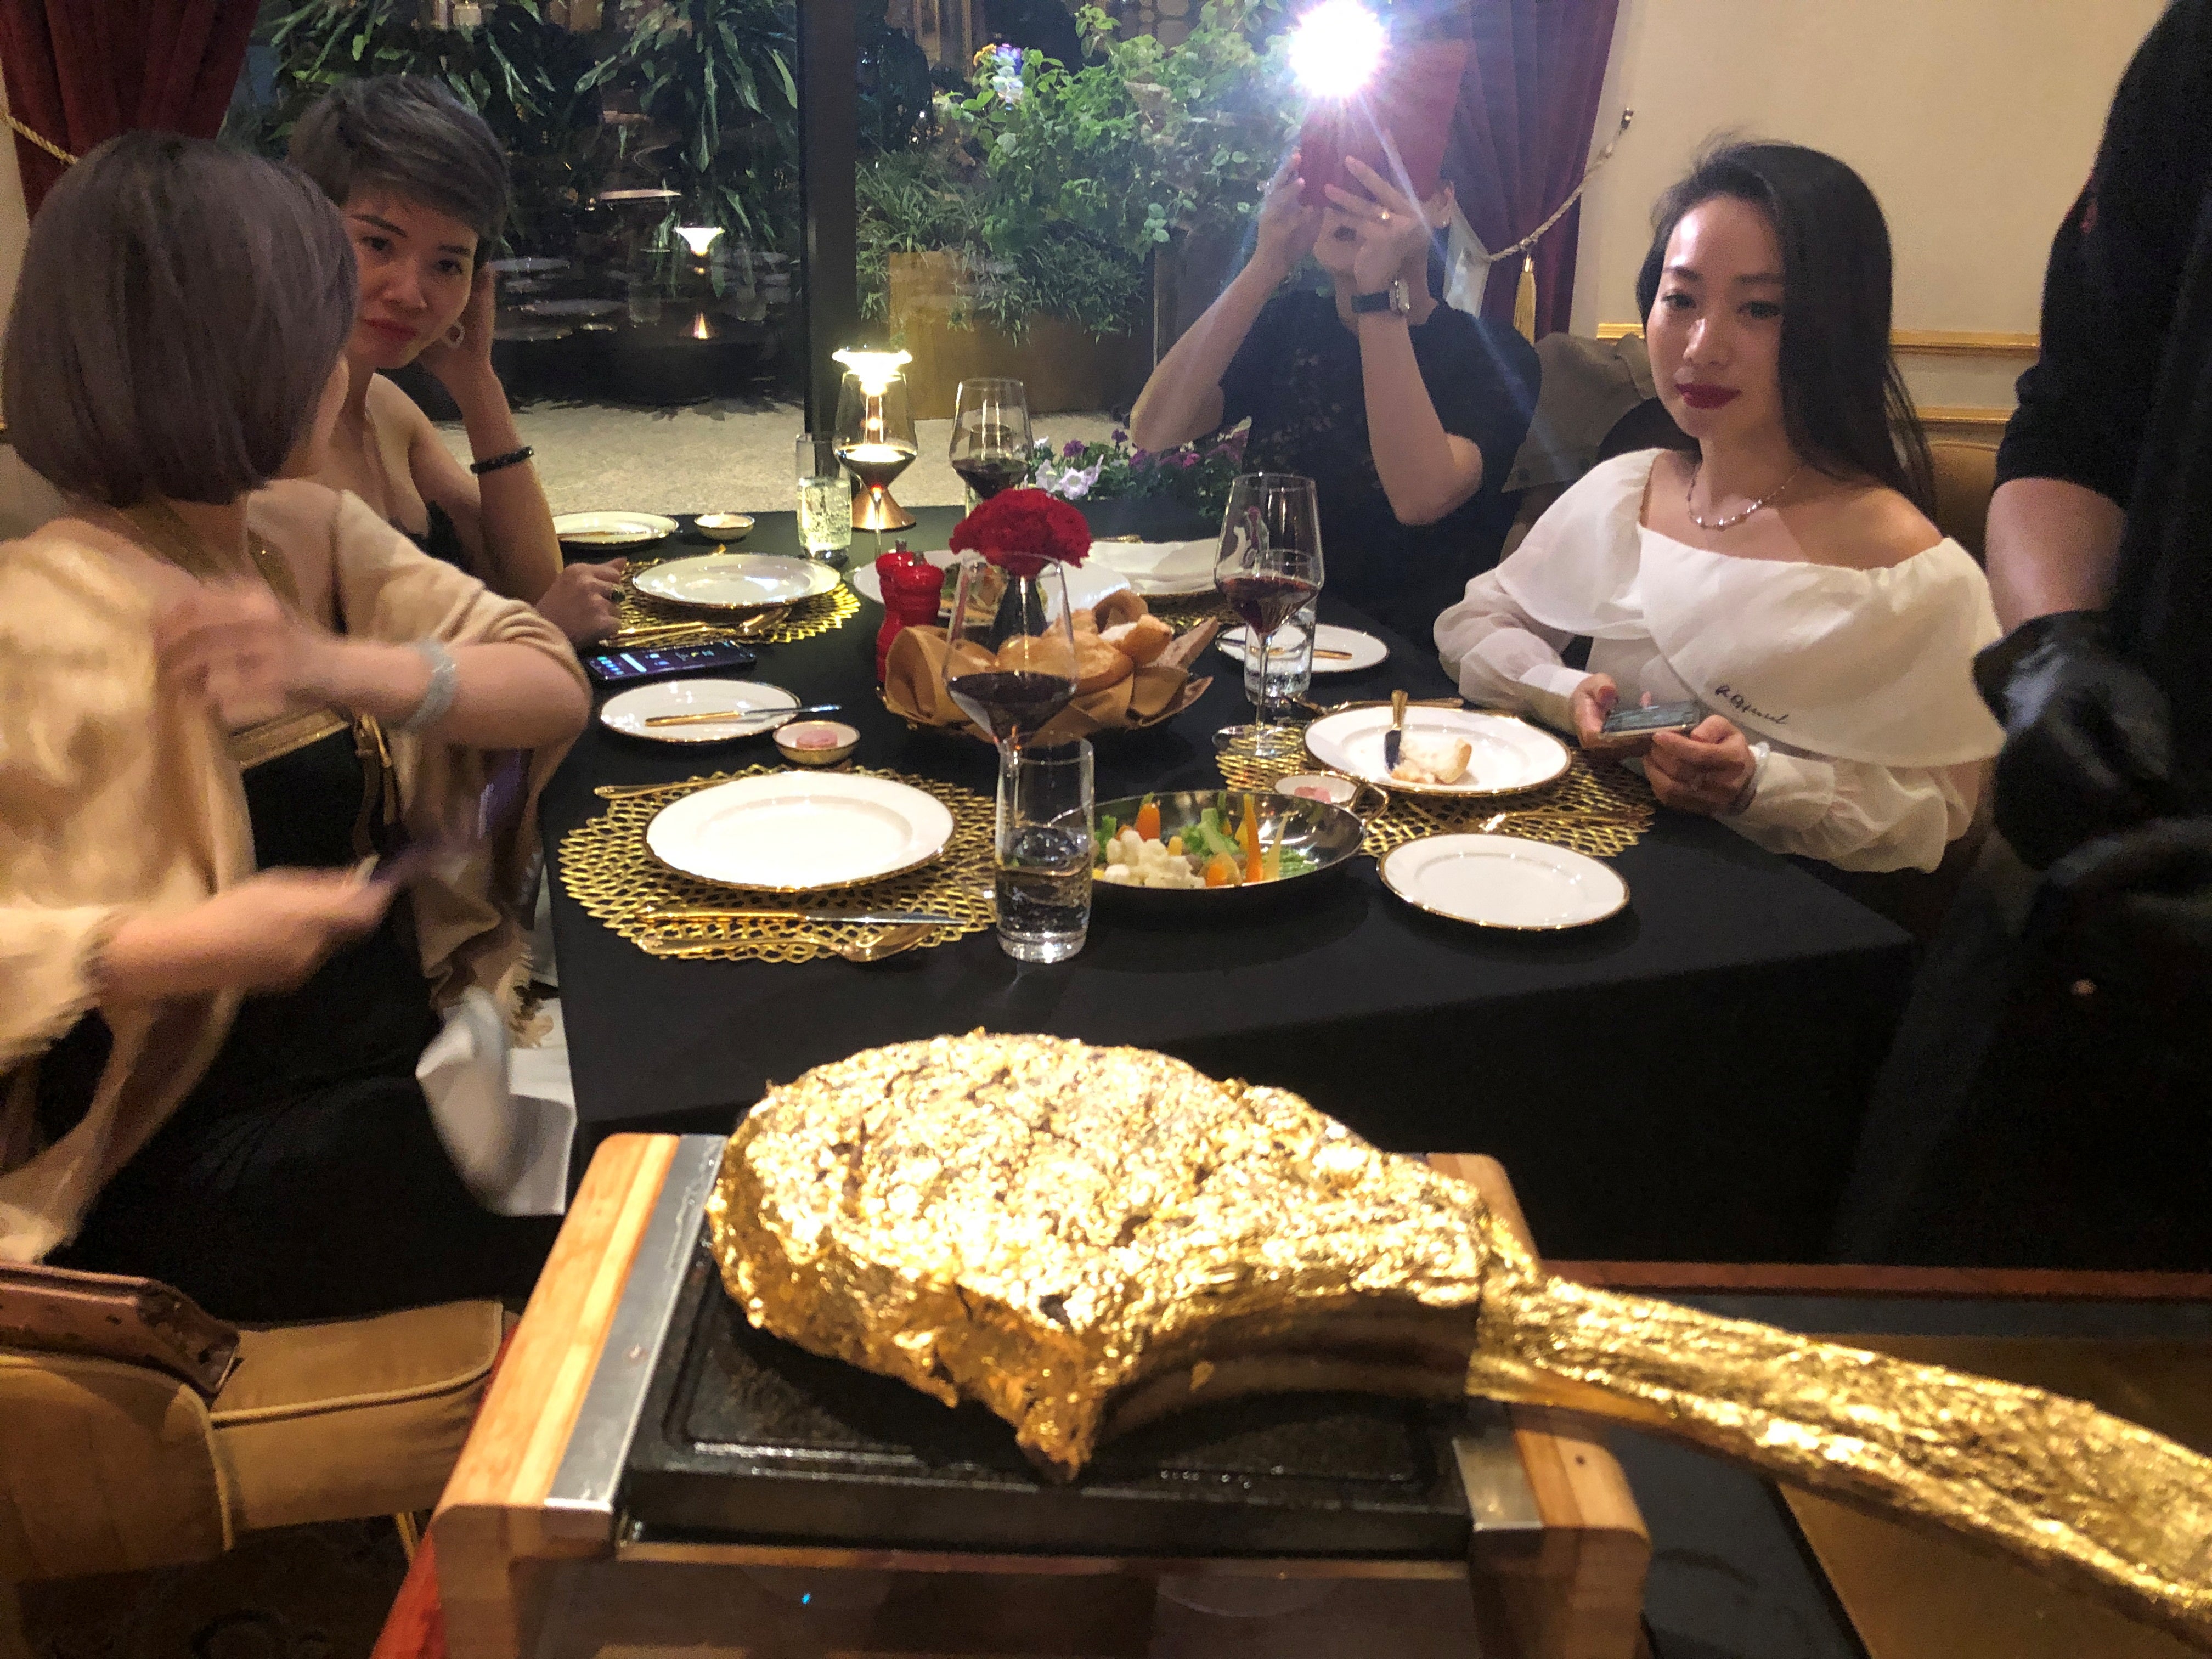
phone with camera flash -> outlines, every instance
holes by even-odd
[[[1317,101],[1302,126],[1298,140],[1301,202],[1308,206],[1328,206],[1323,186],[1332,184],[1361,196],[1366,190],[1345,167],[1346,156],[1357,156],[1401,190],[1410,181],[1413,199],[1424,202],[1436,192],[1468,51],[1464,40],[1430,40],[1389,48],[1384,62],[1368,89],[1345,99]],[[1382,143],[1386,133],[1405,166],[1407,179],[1395,179]]]

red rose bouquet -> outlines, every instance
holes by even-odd
[[[1007,489],[976,507],[953,529],[948,544],[953,552],[975,551],[1016,577],[1035,577],[1049,561],[1079,567],[1092,545],[1089,526],[1082,513],[1070,503],[1037,489]]]

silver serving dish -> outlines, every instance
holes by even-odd
[[[1159,793],[1152,797],[1161,811],[1162,841],[1197,825],[1205,809],[1234,807],[1234,818],[1241,823],[1247,800],[1258,803],[1263,848],[1277,844],[1302,852],[1316,867],[1298,874],[1255,884],[1191,890],[1143,888],[1093,880],[1093,902],[1112,912],[1188,922],[1264,907],[1296,896],[1309,898],[1344,871],[1364,839],[1364,823],[1353,811],[1323,801],[1272,793],[1225,790]],[[1097,803],[1097,818],[1114,817],[1120,827],[1131,823],[1146,797],[1135,796]]]

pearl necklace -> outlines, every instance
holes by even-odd
[[[1775,489],[1766,495],[1755,501],[1738,513],[1711,520],[1702,518],[1696,513],[1692,501],[1695,481],[1700,468],[1694,468],[1685,494],[1685,507],[1691,522],[1702,529],[1711,532],[1723,532],[1736,526],[1782,495],[1802,472],[1806,463],[1802,463]]]

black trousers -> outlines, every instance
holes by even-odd
[[[482,1210],[465,1188],[438,1139],[420,1087],[411,1075],[358,1077],[245,1110],[218,1111],[186,1106],[106,1187],[76,1241],[52,1258],[56,1265],[155,1278],[185,1291],[212,1315],[242,1323],[284,1322],[353,1316],[460,1298],[526,1297],[557,1232],[559,1218],[501,1218]]]
[[[2063,939],[2033,938],[2027,921],[2039,878],[1993,836],[1923,963],[1894,1046],[1878,1080],[1830,1254],[1839,1261],[1911,1265],[2194,1271],[2212,1270],[2212,1028],[2134,988],[2086,980]]]

